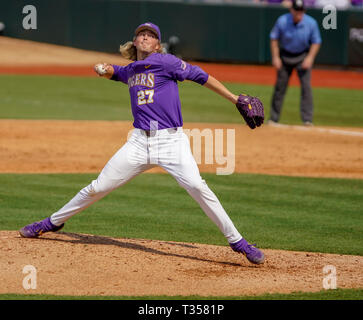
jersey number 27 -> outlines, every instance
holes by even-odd
[[[142,105],[151,103],[155,102],[153,100],[154,90],[141,90],[137,92],[138,100],[138,105]]]

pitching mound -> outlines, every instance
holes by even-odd
[[[152,295],[191,295],[214,296],[253,295],[267,293],[287,293],[301,291],[315,292],[323,289],[323,278],[328,275],[322,270],[325,266],[332,265],[336,268],[338,288],[363,288],[361,273],[363,265],[363,257],[355,256],[273,250],[264,250],[266,257],[265,264],[258,266],[249,263],[243,255],[234,253],[228,246],[222,246],[149,240],[122,239],[64,232],[47,234],[37,239],[24,239],[15,231],[0,231],[0,251],[2,258],[0,262],[0,293],[24,293],[64,295],[127,295],[131,296]],[[23,289],[23,280],[26,275],[22,272],[25,265],[35,266],[37,273],[37,288],[28,290]]]

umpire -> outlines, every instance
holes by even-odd
[[[272,61],[273,66],[277,69],[277,77],[272,100],[269,124],[274,124],[279,121],[282,108],[283,101],[292,71],[296,68],[301,85],[301,93],[300,110],[303,123],[308,126],[313,124],[313,102],[311,84],[311,71],[316,55],[320,49],[321,39],[319,28],[315,19],[305,13],[305,9],[303,0],[292,0],[292,5],[289,12],[279,17],[270,33],[270,38]]]

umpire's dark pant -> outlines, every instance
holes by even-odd
[[[294,69],[296,69],[301,85],[301,95],[300,106],[301,118],[303,122],[313,122],[313,102],[311,84],[311,69],[302,69],[301,66],[302,62],[306,55],[306,53],[294,57],[281,55],[282,67],[277,72],[277,79],[274,90],[271,107],[270,119],[276,122],[279,121],[284,98],[290,77]]]

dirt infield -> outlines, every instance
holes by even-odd
[[[273,127],[264,125],[256,130],[251,130],[245,125],[194,123],[187,123],[183,126],[186,131],[196,129],[202,132],[206,129],[212,131],[214,141],[216,129],[222,130],[225,144],[227,139],[227,130],[233,130],[235,135],[235,163],[229,160],[217,165],[215,147],[211,152],[213,156],[213,164],[207,164],[205,156],[205,142],[203,138],[200,150],[196,149],[197,143],[191,138],[191,145],[194,156],[201,159],[199,166],[202,172],[216,173],[217,168],[233,168],[235,173],[254,173],[299,176],[355,178],[363,178],[363,129],[344,129],[320,127],[308,128],[297,126],[287,126]],[[0,159],[0,172],[15,173],[76,173],[99,172],[110,158],[126,141],[128,133],[132,128],[132,122],[110,121],[88,121],[0,120],[0,151],[2,155]],[[149,172],[165,172],[159,168],[154,168]],[[224,155],[227,156],[225,145],[224,147]]]
[[[191,295],[214,296],[251,295],[267,293],[286,293],[300,291],[313,292],[323,290],[324,267],[331,264],[337,269],[337,288],[363,288],[363,256],[353,256],[274,250],[264,250],[267,262],[261,266],[255,266],[226,246],[218,246],[137,239],[123,239],[63,232],[45,235],[39,239],[23,239],[14,231],[0,231],[0,293],[26,293],[68,295]],[[222,129],[225,134],[227,129],[234,129],[236,143],[234,172],[320,177],[363,178],[363,129],[286,126],[273,127],[265,126],[253,131],[242,125],[194,123],[186,123],[184,129]],[[132,126],[131,122],[111,121],[74,121],[0,120],[0,173],[62,173],[99,172],[111,156],[123,145]],[[93,75],[92,64],[101,61],[125,64],[118,56],[0,37],[0,73],[18,73]],[[274,80],[274,71],[269,67],[199,64],[207,71],[224,81],[272,84]],[[363,85],[363,74],[313,70],[313,81],[314,85],[362,89]],[[37,290],[26,290],[22,287],[25,275],[21,272],[25,265],[33,265],[37,270]],[[201,162],[200,167],[202,172],[216,172],[216,168],[225,166]],[[162,172],[159,168],[150,172]]]
[[[268,293],[285,293],[303,291],[315,292],[323,289],[323,280],[329,272],[323,268],[332,264],[337,270],[337,284],[339,288],[362,288],[363,284],[361,273],[363,265],[363,257],[328,254],[274,250],[264,250],[268,260],[261,266],[252,265],[243,257],[234,253],[229,247],[198,244],[137,239],[122,239],[80,234],[66,233],[48,234],[39,239],[23,239],[15,231],[0,231],[0,254],[7,259],[0,259],[0,293],[30,293],[21,286],[25,276],[22,272],[24,265],[33,265],[37,271],[37,289],[30,292],[35,293],[62,295],[126,295],[130,296],[153,295],[191,295],[214,296],[253,295]]]

